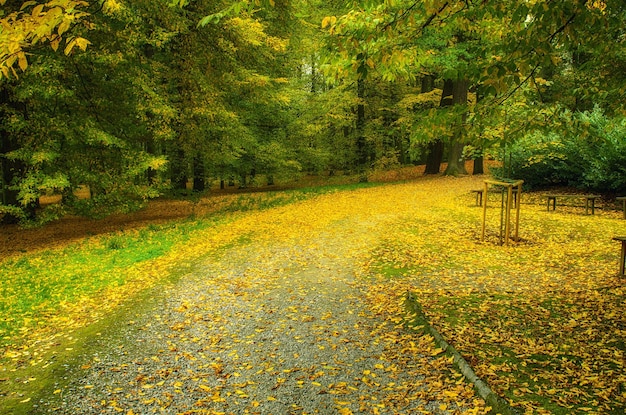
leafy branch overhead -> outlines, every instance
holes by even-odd
[[[0,18],[0,26],[2,30],[0,34],[0,71],[5,78],[18,75],[15,69],[15,64],[24,72],[28,66],[28,60],[27,56],[32,48],[48,44],[55,52],[64,41],[65,45],[63,50],[66,55],[70,54],[76,46],[84,52],[90,42],[83,37],[70,35],[75,26],[80,25],[87,29],[91,28],[88,17],[94,12],[92,4],[86,1],[64,0],[56,0],[43,3],[28,1],[24,2],[18,10],[5,9]],[[1,0],[0,5],[6,7],[7,0]]]

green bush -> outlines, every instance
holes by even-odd
[[[626,193],[626,118],[607,118],[599,109],[574,115],[564,114],[564,122],[570,126],[566,134],[551,132],[534,131],[524,136],[509,147],[505,168],[495,170],[495,174],[503,176],[506,171],[510,177],[524,180],[526,185],[531,188],[542,188],[554,186],[566,186],[603,192]]]

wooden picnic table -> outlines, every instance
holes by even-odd
[[[476,190],[471,190],[471,193],[476,193],[476,206],[482,206],[483,197],[484,189],[474,189]],[[512,189],[513,201],[513,205],[511,206],[515,207],[517,203],[517,195],[518,191],[517,187]],[[507,189],[503,188],[499,190],[497,189],[491,189],[487,191],[490,193],[506,193]]]
[[[550,211],[550,202],[552,202],[553,211],[556,207],[556,199],[558,198],[562,199],[565,198],[574,199],[576,198],[585,200],[585,213],[588,214],[590,206],[592,216],[595,212],[595,199],[600,198],[600,195],[586,194],[550,194],[546,195],[547,201],[547,210]]]

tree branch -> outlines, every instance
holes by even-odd
[[[439,10],[431,15],[422,25],[421,29],[422,31],[431,24],[433,20],[447,8],[449,4],[449,2],[445,2]]]
[[[575,12],[565,23],[547,38],[547,41],[551,43],[557,35],[565,30],[573,21],[577,15]]]
[[[533,68],[528,76],[518,85],[510,92],[507,94],[505,96],[498,104],[499,105],[503,104],[503,103],[511,97],[526,83],[532,78],[534,78],[534,75],[538,69],[540,65],[538,62]]]

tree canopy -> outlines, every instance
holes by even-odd
[[[474,172],[481,172],[481,157],[504,157],[503,152],[525,154],[521,166],[536,154],[531,150],[545,140],[573,139],[573,148],[604,148],[616,155],[610,166],[620,166],[619,128],[599,130],[597,125],[619,125],[625,114],[626,7],[621,0],[528,1],[392,0],[335,1],[271,0],[111,0],[89,1],[61,0],[37,1],[0,0],[0,151],[2,197],[0,211],[5,221],[32,218],[41,195],[60,194],[63,202],[39,213],[40,221],[70,212],[95,216],[137,208],[143,201],[169,191],[186,191],[189,182],[195,191],[205,191],[213,181],[238,181],[240,185],[310,172],[352,171],[366,177],[368,171],[412,163],[428,163],[430,173],[438,173],[442,160],[447,162],[446,174],[465,173],[463,159],[476,159]],[[606,189],[608,171],[621,177],[626,173],[609,166],[600,168],[590,149],[584,157],[597,179],[579,180],[578,185]],[[78,199],[73,195],[79,186],[89,189],[90,199]]]

